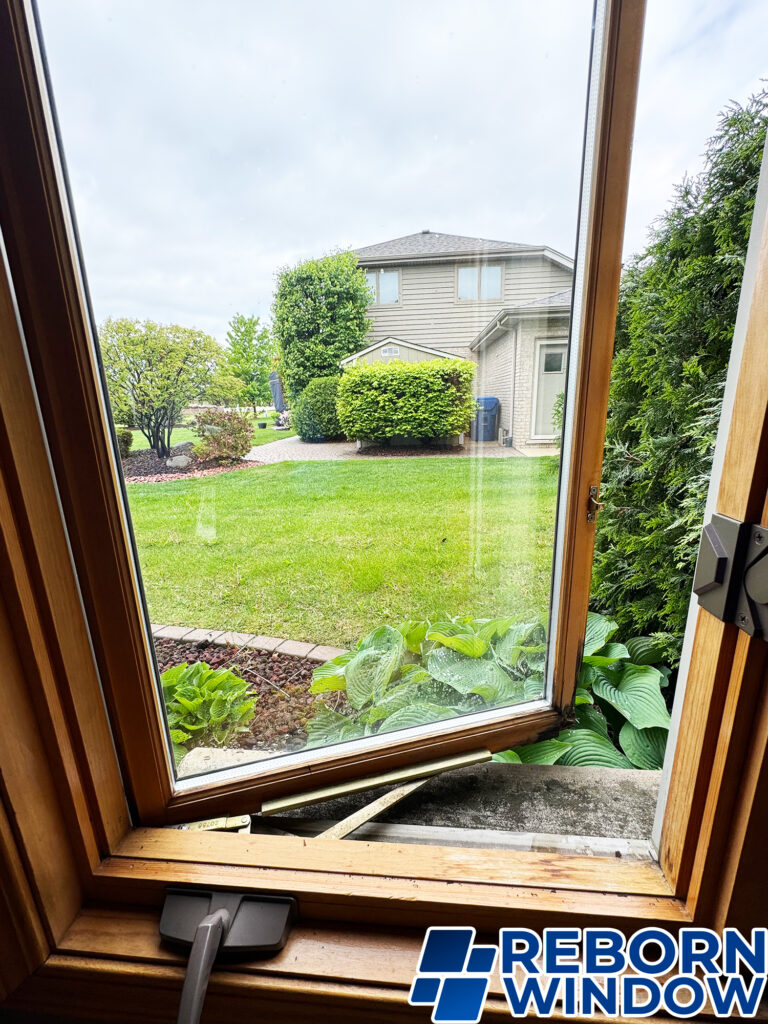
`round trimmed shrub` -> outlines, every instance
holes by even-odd
[[[305,388],[292,410],[292,425],[303,442],[319,442],[343,438],[343,433],[339,421],[336,408],[336,402],[340,379],[337,375],[313,379]]]
[[[133,433],[130,429],[119,427],[115,429],[119,453],[122,458],[127,458],[130,453],[133,442]]]
[[[337,410],[341,427],[348,438],[383,442],[393,438],[436,439],[460,434],[468,429],[475,410],[472,388],[475,365],[467,360],[455,358],[441,358],[411,363],[397,360],[352,366],[345,371],[338,390]]]

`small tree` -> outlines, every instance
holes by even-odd
[[[259,317],[236,314],[230,322],[227,335],[228,347],[226,361],[229,374],[241,382],[241,398],[252,406],[256,415],[257,405],[271,405],[272,398],[269,383],[270,368],[275,354],[275,344],[268,328],[260,328]]]
[[[364,346],[371,323],[367,315],[370,293],[364,273],[358,266],[355,253],[345,252],[315,260],[305,261],[292,268],[286,268],[279,272],[273,308],[273,328],[282,358],[281,376],[291,398],[296,400],[311,379],[339,374],[339,361]]]
[[[134,422],[159,457],[167,457],[170,452],[171,433],[184,407],[204,394],[221,362],[223,352],[214,339],[200,331],[175,325],[162,326],[151,321],[109,318],[101,327],[99,336],[110,399],[116,409],[130,409]]]

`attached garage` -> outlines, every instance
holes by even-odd
[[[565,390],[571,290],[565,290],[527,304],[508,308],[500,312],[475,338],[470,349],[478,364],[475,386],[477,395],[496,396],[501,402],[500,440],[509,439],[509,443],[518,448],[551,448],[557,433],[553,418],[557,397]]]

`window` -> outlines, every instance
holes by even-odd
[[[607,380],[590,368],[605,366],[616,294],[608,285],[590,300],[590,309],[606,307],[596,330],[589,319],[569,350],[575,393],[564,431],[563,490],[551,474],[549,502],[531,530],[525,516],[532,481],[516,481],[511,459],[495,459],[485,472],[490,487],[499,473],[501,504],[476,503],[475,462],[438,460],[449,500],[419,503],[422,460],[396,460],[398,479],[348,487],[343,460],[293,474],[242,468],[242,479],[217,472],[192,484],[191,499],[173,483],[127,479],[101,501],[82,502],[95,478],[106,483],[119,478],[120,464],[105,443],[106,402],[120,428],[125,414],[144,415],[138,400],[120,405],[109,367],[115,320],[101,325],[101,358],[107,367],[106,385],[95,375],[79,380],[89,399],[68,400],[66,437],[74,436],[74,417],[81,414],[99,472],[91,464],[80,487],[68,473],[86,473],[82,451],[74,458],[58,434],[71,491],[65,503],[83,578],[88,580],[87,607],[106,632],[106,608],[120,633],[97,648],[122,751],[143,821],[185,820],[194,808],[252,806],[253,800],[409,765],[427,765],[448,755],[496,752],[555,727],[572,699],[588,597],[588,572],[573,574],[568,563],[591,552],[595,528],[580,515],[587,483],[599,478],[602,437],[601,418],[578,419],[578,401],[604,405]],[[283,698],[308,682],[272,674],[270,645],[279,661],[315,647],[345,649],[314,673],[310,705],[299,734],[282,726]],[[200,664],[220,665],[215,647],[237,645],[240,636],[244,651],[231,671],[259,680],[246,692],[232,679],[214,708],[232,707],[234,720],[226,727],[197,715],[207,698]],[[470,389],[470,362],[439,359],[421,363],[417,373],[445,376],[441,388]],[[475,298],[501,295],[501,265],[471,266]],[[367,271],[379,305],[398,300],[398,270]],[[84,351],[68,362],[72,372],[99,363],[97,339],[85,328],[78,337]],[[218,351],[198,330],[173,333],[214,362]],[[599,210],[599,182],[589,153],[583,189],[598,198],[582,208]],[[191,456],[155,450],[160,477]],[[314,286],[300,264],[285,293],[288,298]],[[202,745],[183,746],[199,733],[211,754],[193,768],[185,759]],[[595,59],[589,105],[591,123],[597,116],[600,61]],[[49,356],[56,365],[56,395],[73,394],[60,377],[61,340]],[[98,531],[89,520],[103,505],[109,508],[98,549],[91,545]],[[319,291],[316,303],[326,315],[340,277]],[[589,278],[588,225],[583,221],[578,255]],[[412,603],[419,586],[438,588],[423,611]],[[430,442],[460,435],[466,424],[447,424]],[[615,150],[617,180],[626,179],[626,152]],[[581,161],[570,161],[574,211]],[[415,548],[392,543],[394,531],[415,536]],[[259,481],[245,497],[229,480]],[[121,345],[134,345],[138,328],[129,322]],[[370,534],[370,526],[384,516],[391,528]],[[412,439],[399,422],[391,440]],[[289,391],[309,382],[298,377],[287,381]],[[371,511],[364,504],[375,496],[385,504]],[[614,251],[621,240],[614,237],[600,252]],[[309,632],[306,621],[320,622],[323,631]],[[400,594],[412,601],[392,612]],[[116,564],[108,565],[103,547],[110,547]],[[395,503],[403,498],[412,503],[398,512]],[[482,610],[468,616],[459,604]],[[588,54],[579,55],[586,78]],[[195,663],[184,675],[180,663]]]
[[[3,371],[0,375],[0,536],[4,566],[0,618],[4,648],[4,715],[0,716],[0,767],[3,773],[0,858],[9,913],[0,920],[0,999],[22,984],[8,1004],[35,1014],[128,1018],[157,1009],[180,982],[180,970],[156,942],[160,891],[170,883],[295,893],[314,930],[295,938],[322,955],[318,967],[292,961],[291,976],[250,966],[227,971],[211,1009],[224,1017],[255,992],[306,1015],[306,978],[312,978],[321,1015],[354,1005],[379,1012],[403,1006],[425,922],[478,923],[489,930],[509,924],[511,912],[531,927],[585,921],[632,930],[647,923],[764,924],[765,889],[761,873],[766,783],[766,709],[764,643],[699,611],[681,733],[661,835],[660,865],[555,854],[391,847],[331,840],[319,843],[276,836],[244,836],[132,826],[184,821],[248,805],[237,792],[209,786],[174,804],[156,732],[155,696],[142,661],[142,623],[111,463],[103,446],[103,414],[89,357],[82,291],[68,247],[68,228],[36,86],[34,37],[18,5],[0,6],[0,73],[3,89],[0,212],[8,260],[0,277]],[[622,200],[603,186],[619,189],[631,137],[632,102],[642,11],[632,4],[608,8],[608,63],[597,139],[602,169],[596,176],[591,255],[584,267],[590,349],[610,318],[595,315],[615,300],[619,254],[610,225],[598,233],[606,208],[620,212]],[[764,256],[756,273],[717,508],[730,516],[759,521],[765,507],[768,371],[763,350],[766,270]],[[564,578],[583,582],[565,590],[568,604],[585,598],[589,540],[580,485],[595,479],[589,435],[581,433],[567,474],[577,481]],[[580,376],[576,399],[586,424],[591,376]],[[388,974],[380,981],[382,934],[375,924],[387,925]],[[102,671],[114,734],[102,704],[94,654]],[[333,950],[333,977],[328,976],[328,949]]]
[[[375,270],[366,272],[366,279],[373,296],[373,304],[391,304],[399,302],[399,270]]]
[[[501,265],[483,265],[478,267],[459,267],[457,271],[457,292],[459,300],[480,300],[501,299],[502,269]]]
[[[400,353],[400,348],[396,345],[390,344],[382,347],[381,354],[383,358],[397,358]]]
[[[545,352],[544,359],[543,372],[559,374],[563,372],[563,365],[564,353],[556,351],[554,352]]]

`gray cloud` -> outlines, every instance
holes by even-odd
[[[41,16],[96,316],[129,315],[198,326],[223,339],[227,321],[236,310],[268,316],[275,270],[286,263],[348,246],[365,245],[425,228],[573,249],[591,8],[589,0],[392,0],[384,6],[340,0],[323,4],[286,0],[282,3],[107,0],[40,0]],[[627,240],[628,250],[642,246],[646,225],[663,209],[683,172],[695,170],[718,109],[730,98],[743,99],[758,85],[768,12],[759,0],[727,5],[710,0],[650,1]]]

